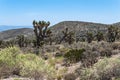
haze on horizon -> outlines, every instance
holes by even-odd
[[[50,21],[52,25],[62,21],[82,21],[93,22],[109,24],[115,23],[120,21],[120,0],[0,0],[0,11],[1,9],[0,16],[0,25],[14,25],[18,26],[21,25],[28,26],[32,26],[32,22],[34,19],[37,20],[43,20]]]

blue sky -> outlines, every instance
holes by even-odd
[[[0,0],[0,25],[22,25],[27,26],[32,25],[32,21],[35,19],[36,20],[43,20],[50,21],[52,25],[62,21],[86,21],[90,22],[105,23],[109,24],[110,23],[120,22],[120,0]]]

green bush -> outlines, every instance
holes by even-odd
[[[82,53],[86,50],[84,49],[78,49],[80,50],[74,49],[76,50],[73,49],[71,50],[64,55],[64,56],[67,60],[68,62],[73,63],[77,62],[81,60],[83,54]]]
[[[6,77],[7,74],[7,77],[11,75],[15,75],[13,74],[17,72],[17,75],[25,77],[40,78],[44,76],[47,76],[49,78],[53,78],[55,74],[55,70],[54,67],[49,64],[48,63],[47,65],[43,59],[39,57],[34,54],[25,54],[21,53],[20,49],[15,47],[11,47],[3,49],[0,52],[0,78]]]
[[[17,69],[16,68],[18,68],[18,66],[16,62],[16,57],[19,52],[19,49],[15,47],[9,47],[9,48],[3,49],[0,51],[0,78],[2,78],[2,77],[7,77],[14,74],[14,73],[18,74],[16,73],[17,71],[16,71]],[[19,69],[18,69],[19,70]],[[18,73],[19,73],[19,72]]]

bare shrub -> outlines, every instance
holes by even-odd
[[[117,80],[118,79],[119,80],[120,76],[120,58],[116,57],[112,58],[105,58],[100,60],[90,68],[80,68],[76,70],[76,74],[77,73],[79,78],[81,79],[79,80]]]
[[[86,67],[92,66],[92,65],[98,61],[99,53],[95,51],[96,52],[89,51],[87,51],[83,53],[82,60],[81,61],[83,66]]]
[[[67,80],[75,80],[76,79],[76,75],[74,73],[71,73],[64,75],[64,79]]]

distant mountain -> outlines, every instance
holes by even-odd
[[[120,27],[120,22],[116,23],[115,23],[112,25],[119,27]]]
[[[32,26],[12,26],[4,25],[0,25],[0,32],[3,31],[12,29],[25,28],[32,28]]]
[[[28,36],[31,37],[32,37],[34,33],[32,28],[22,28],[18,29],[14,29],[8,30],[1,32],[0,33],[0,40],[7,40],[12,39],[19,35],[24,35],[28,37]]]
[[[50,28],[52,31],[54,38],[60,38],[62,35],[62,31],[66,29],[64,28],[69,28],[69,30],[74,32],[76,35],[76,37],[79,37],[84,36],[87,31],[90,31],[95,32],[99,30],[103,32],[106,32],[107,28],[111,25],[117,26],[120,27],[120,21],[119,23],[109,24],[94,23],[90,22],[73,21],[65,21],[61,22],[50,27]],[[34,33],[32,28],[22,28],[20,29],[14,29],[1,32],[0,33],[0,39],[5,40],[9,39],[14,38],[18,35],[22,34],[27,36],[29,37],[33,37]]]

